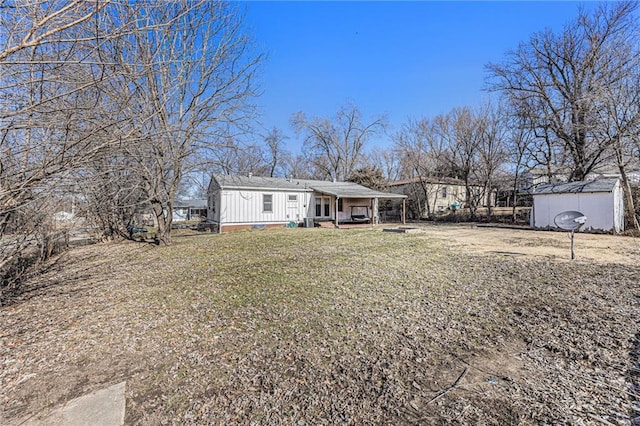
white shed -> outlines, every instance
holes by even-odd
[[[623,191],[618,179],[601,179],[603,180],[585,181],[543,185],[536,188],[533,194],[533,207],[531,219],[533,227],[542,229],[557,228],[554,222],[555,216],[564,211],[578,211],[583,213],[587,219],[586,224],[579,230],[583,232],[589,231],[622,232],[624,228]]]

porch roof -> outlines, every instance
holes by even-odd
[[[315,182],[309,185],[314,191],[340,198],[365,199],[372,199],[376,198],[383,199],[403,199],[408,197],[402,194],[388,193],[374,190],[355,183],[347,182]]]

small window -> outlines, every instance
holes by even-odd
[[[446,187],[442,187],[441,192],[441,198],[447,198],[447,187],[445,186]]]
[[[274,197],[270,194],[263,194],[263,212],[268,213],[272,213],[273,211],[273,201],[272,197]]]
[[[296,202],[298,201],[298,197],[297,194],[289,194],[288,197],[288,201],[291,202]]]

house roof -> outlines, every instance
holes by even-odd
[[[533,193],[534,195],[543,194],[579,193],[589,193],[612,192],[618,182],[618,179],[601,179],[599,180],[574,182],[554,184],[547,184],[538,186]]]
[[[464,181],[459,179],[448,177],[437,177],[430,176],[426,177],[417,177],[395,181],[390,183],[389,186],[399,186],[406,185],[411,183],[415,183],[424,182],[429,184],[450,185],[464,186],[465,185]],[[479,186],[472,183],[469,185],[475,186]]]
[[[188,207],[193,208],[207,208],[207,200],[205,199],[191,199],[189,200],[175,200],[174,203],[174,207],[180,208],[184,208]]]
[[[332,195],[341,198],[381,198],[385,199],[398,198],[406,198],[405,195],[377,191],[352,182],[337,182],[313,180],[301,179],[291,179],[251,176],[216,175],[212,176],[222,189],[237,189],[254,190],[259,189],[263,190],[286,191],[318,192],[323,194]]]

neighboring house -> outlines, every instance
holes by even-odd
[[[523,191],[533,190],[541,185],[559,183],[566,183],[570,175],[570,170],[566,167],[552,167],[551,176],[549,176],[549,171],[543,167],[534,168],[524,173],[520,178],[519,185],[519,189]],[[620,172],[617,166],[610,164],[603,164],[591,171],[585,178],[586,181],[621,178]],[[640,184],[640,167],[636,166],[627,166],[626,174],[629,181],[632,185]]]
[[[208,221],[217,224],[219,232],[243,229],[282,226],[293,224],[311,226],[319,222],[332,222],[336,225],[343,223],[379,223],[378,209],[379,199],[405,199],[404,195],[387,193],[373,190],[351,182],[335,182],[311,180],[274,178],[250,176],[213,175],[208,190]]]
[[[587,221],[580,231],[590,231],[623,232],[624,226],[623,191],[618,179],[604,179],[600,180],[575,182],[543,185],[537,187],[533,193],[533,210],[531,216],[531,223],[534,228],[557,228],[554,219],[558,214],[564,211],[578,211],[586,215]]]
[[[616,166],[605,166],[601,167],[589,174],[588,180],[605,179],[617,178],[621,178],[620,169]],[[627,167],[626,174],[627,178],[631,185],[636,185],[640,184],[640,170],[636,168]]]
[[[175,200],[173,208],[173,222],[204,220],[207,218],[207,210],[208,208],[206,199],[195,199],[193,200]]]
[[[435,214],[444,213],[450,210],[463,207],[467,204],[466,195],[466,189],[464,181],[458,179],[442,177],[419,177],[410,179],[396,181],[389,184],[389,190],[395,193],[407,195],[412,208],[414,218],[418,219],[431,216]],[[483,187],[474,185],[470,188],[473,194],[479,198],[482,192]],[[479,205],[483,203],[481,199]]]

